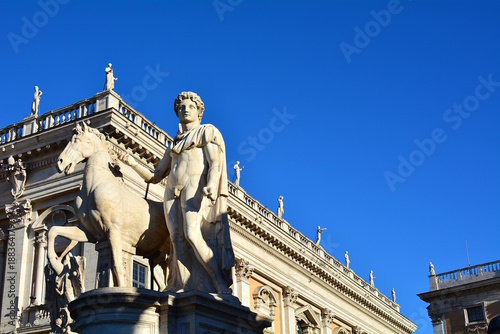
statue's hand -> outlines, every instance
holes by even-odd
[[[137,164],[137,162],[127,153],[123,153],[118,156],[119,160],[120,160],[126,164],[132,167],[136,166]]]
[[[213,188],[211,186],[207,186],[203,188],[203,193],[207,198],[211,200],[212,204],[215,204],[216,198],[216,194],[213,193]]]

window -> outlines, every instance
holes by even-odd
[[[466,309],[466,315],[467,323],[485,322],[484,310],[482,305],[477,306],[471,307]]]
[[[142,288],[146,288],[146,275],[147,267],[139,263],[134,261],[133,265],[132,286],[135,287]]]

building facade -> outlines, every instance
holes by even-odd
[[[434,268],[431,263],[429,279],[429,291],[418,295],[423,301],[430,304],[427,309],[432,322],[434,334],[467,334],[471,333],[480,334],[486,334],[489,322],[500,313],[500,260],[481,264],[438,274],[435,273]]]
[[[0,130],[0,158],[3,170],[0,177],[0,289],[2,304],[0,312],[0,332],[8,332],[16,328],[18,333],[50,333],[50,319],[46,298],[47,287],[43,269],[47,263],[47,231],[53,227],[78,224],[72,205],[81,184],[85,164],[79,164],[73,174],[58,173],[56,166],[57,158],[70,139],[77,121],[83,121],[105,134],[117,153],[127,152],[143,165],[151,169],[161,158],[172,138],[128,105],[113,91],[109,90],[77,103],[38,116],[34,115]],[[401,314],[399,305],[392,301],[294,228],[290,223],[271,212],[241,188],[229,182],[228,214],[236,263],[233,273],[233,293],[245,306],[274,320],[267,333],[298,333],[401,334],[414,332],[417,326]],[[85,287],[87,291],[97,287],[96,275],[101,271],[97,266],[99,244],[77,244],[71,255],[85,257]],[[148,289],[158,289],[151,279],[151,271],[146,260],[134,255],[133,262],[127,267],[132,278],[131,285]],[[145,182],[127,166],[122,166],[123,181],[136,195],[145,196]],[[162,201],[165,183],[150,185],[148,198]],[[69,243],[64,239],[56,239],[56,250],[62,251]]]

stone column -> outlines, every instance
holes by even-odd
[[[326,309],[323,309],[321,314],[322,318],[322,333],[325,334],[332,334],[332,324],[334,320],[335,316],[333,312],[329,309],[324,308]]]
[[[18,321],[23,307],[27,306],[30,290],[30,281],[32,265],[32,261],[28,254],[30,245],[27,235],[27,228],[32,216],[30,199],[28,199],[20,202],[16,201],[12,204],[5,207],[6,213],[9,219],[9,223],[7,247],[7,260],[5,266],[5,278],[3,286],[3,293],[1,306],[0,325],[0,332],[7,332],[14,331],[19,325]]]
[[[37,259],[35,289],[35,298],[36,296],[35,303],[37,305],[43,305],[44,303],[43,285],[44,277],[44,272],[47,244],[46,233],[45,229],[37,235],[36,240],[37,254]]]
[[[296,331],[295,309],[295,305],[298,295],[294,288],[289,286],[284,289],[283,294],[284,318],[284,324],[283,328],[285,333],[295,333]]]
[[[235,272],[236,280],[236,293],[238,298],[244,306],[250,307],[250,287],[249,280],[255,268],[249,265],[249,262],[243,259],[239,259],[241,260],[236,260]]]

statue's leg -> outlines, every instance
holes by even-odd
[[[61,261],[65,254],[72,249],[77,242],[88,242],[88,238],[84,231],[83,231],[77,226],[54,226],[50,228],[48,235],[48,243],[47,241],[48,249],[48,256],[50,263],[58,275],[61,273],[64,267]],[[62,254],[61,258],[56,255],[54,247],[55,239],[58,236],[60,236],[68,239],[72,241]]]
[[[181,212],[181,207],[178,198],[173,198],[173,194],[168,188],[165,193],[165,202],[164,207],[166,224],[169,232],[172,245],[171,253],[168,259],[169,264],[168,269],[167,289],[178,292],[184,290],[190,278],[190,269],[188,252],[183,230],[183,218]]]
[[[122,244],[120,231],[116,225],[112,225],[109,231],[109,239],[113,260],[113,272],[116,282],[117,287],[125,287],[124,271],[123,267],[122,250]]]
[[[200,212],[200,207],[202,195],[199,192],[191,194],[189,190],[193,191],[193,188],[188,188],[181,196],[181,204],[183,208],[184,222],[184,235],[191,245],[198,260],[209,274],[218,292],[223,294],[230,293],[230,290],[224,280],[219,266],[212,250],[208,245],[206,240],[203,237],[201,229],[202,217],[202,212]]]

